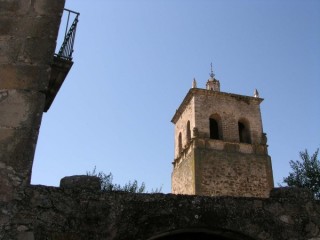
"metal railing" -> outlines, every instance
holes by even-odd
[[[68,12],[67,19],[67,21],[65,33],[64,40],[61,47],[59,51],[56,55],[57,56],[71,61],[72,59],[73,49],[75,38],[78,20],[80,13],[68,9],[64,9],[64,11]],[[69,29],[70,16],[71,14],[75,14],[75,17]]]

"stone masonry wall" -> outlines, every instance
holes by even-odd
[[[199,239],[201,232],[211,232],[215,237],[205,239],[225,239],[234,240],[238,239],[257,240],[320,240],[320,203],[313,200],[309,192],[296,189],[274,189],[268,199],[254,198],[214,197],[189,196],[166,194],[133,194],[116,192],[106,193],[85,189],[58,188],[39,186],[29,186],[23,191],[19,198],[15,198],[12,202],[0,202],[0,239],[12,240],[132,240]],[[187,233],[193,231],[193,238],[178,238],[180,234]]]
[[[209,136],[209,119],[212,114],[218,114],[221,118],[223,141],[239,142],[238,121],[244,119],[248,121],[250,129],[252,143],[256,144],[260,144],[263,130],[260,109],[260,105],[261,99],[257,99],[249,97],[242,96],[218,92],[202,90],[203,89],[197,90],[194,95],[195,113],[195,118],[196,126],[201,133],[205,133],[208,138]]]
[[[179,118],[175,124],[175,158],[177,158],[180,154],[178,144],[179,133],[183,134],[182,135],[182,146],[183,148],[188,144],[187,139],[187,122],[190,121],[190,124],[191,132],[195,125],[194,108],[194,99],[191,99],[189,103],[186,106],[184,110],[181,114]]]
[[[273,181],[271,161],[267,150],[266,139],[263,132],[260,108],[262,99],[258,98],[194,88],[189,91],[172,120],[175,125],[175,143],[176,141],[174,166],[172,176],[172,189],[174,193],[190,194],[190,189],[194,189],[196,194],[202,195],[227,196],[245,196],[268,197],[269,192],[273,187]],[[222,139],[216,140],[210,138],[210,127],[209,120],[212,115],[218,116],[219,121],[222,126]],[[251,143],[240,143],[238,121],[244,122],[249,129]],[[191,121],[191,128],[196,130],[197,134],[192,136],[189,142],[185,143],[186,137],[187,121]],[[177,143],[179,138],[179,133],[182,133],[183,139],[183,144],[182,151],[178,151]],[[196,166],[191,169],[190,166]]]
[[[0,122],[0,200],[7,201],[13,198],[14,191],[18,186],[27,186],[30,182],[33,159],[45,101],[45,92],[47,88],[50,74],[50,65],[53,58],[60,21],[64,5],[64,0],[0,0],[0,7]]]
[[[212,196],[234,196],[257,197],[269,197],[269,193],[273,186],[272,172],[270,172],[271,168],[271,158],[267,155],[245,154],[235,151],[207,149],[201,149],[199,148],[195,150],[195,153],[197,161],[195,162],[196,182],[196,194]]]
[[[314,200],[308,191],[295,189],[273,189],[268,199],[254,198],[214,197],[154,194],[133,194],[117,192],[106,193],[100,191],[98,179],[94,178],[87,179],[80,176],[63,179],[61,187],[29,186],[30,181],[33,157],[38,135],[50,73],[50,66],[53,56],[60,19],[64,5],[64,0],[0,0],[0,205],[0,239],[7,240],[158,240],[180,239],[183,234],[192,231],[194,238],[187,239],[199,239],[196,234],[209,233],[216,239],[234,240],[238,239],[253,240],[320,240],[320,203]],[[191,130],[195,123],[191,121]]]
[[[195,190],[195,172],[194,153],[195,152],[191,151],[176,167],[174,167],[172,174],[172,182],[171,180],[172,188],[172,193],[175,194],[180,193],[187,194],[191,195],[196,193]]]

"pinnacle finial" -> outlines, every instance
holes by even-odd
[[[210,77],[213,78],[214,78],[215,74],[213,72],[213,66],[211,61],[211,70]]]
[[[257,89],[255,89],[254,93],[254,97],[257,98],[259,98],[259,93]]]
[[[195,78],[194,77],[192,84],[192,88],[197,88],[197,83]]]

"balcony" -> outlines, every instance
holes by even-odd
[[[56,96],[63,83],[67,76],[73,64],[72,57],[75,38],[79,14],[79,13],[72,11],[68,9],[64,9],[64,12],[67,16],[65,33],[64,38],[62,45],[59,50],[58,53],[54,54],[53,61],[51,65],[51,73],[48,88],[46,94],[46,98],[44,112],[48,111]],[[70,22],[72,22],[70,26],[69,25]]]

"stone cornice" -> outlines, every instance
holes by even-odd
[[[188,92],[184,99],[177,110],[176,111],[171,121],[174,125],[177,121],[194,95],[198,95],[215,96],[215,95],[226,96],[238,99],[249,103],[250,102],[255,102],[259,104],[265,99],[261,98],[260,98],[242,95],[230,93],[222,92],[215,91],[197,88],[191,88]]]

